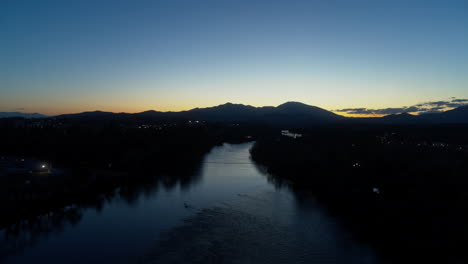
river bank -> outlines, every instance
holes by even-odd
[[[335,216],[343,225],[360,239],[374,246],[385,256],[399,263],[410,263],[435,260],[453,263],[466,263],[468,256],[463,246],[468,240],[468,229],[465,224],[468,220],[468,213],[466,189],[468,185],[466,177],[468,153],[462,149],[452,147],[429,144],[423,145],[416,141],[382,137],[378,134],[360,132],[337,138],[331,135],[319,137],[304,137],[300,139],[276,138],[258,141],[251,151],[253,159],[266,167],[273,181],[280,185],[287,181],[294,190],[311,192],[330,214]]]

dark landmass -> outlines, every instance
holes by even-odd
[[[270,137],[257,141],[251,151],[254,160],[264,165],[278,184],[290,184],[293,189],[312,192],[325,207],[359,237],[380,249],[386,256],[398,263],[442,262],[449,263],[467,263],[468,255],[464,246],[468,241],[468,177],[468,125],[443,125],[437,126],[386,126],[342,127],[338,129],[325,128],[302,131],[302,137],[293,138],[285,136]]]

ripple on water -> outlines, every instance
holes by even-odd
[[[296,230],[287,224],[279,222],[275,219],[269,216],[268,210],[264,210],[265,204],[272,203],[264,197],[242,195],[234,202],[199,211],[196,215],[185,220],[184,224],[162,235],[160,240],[148,250],[147,254],[140,259],[140,263],[274,263],[363,263],[375,263],[375,258],[360,251],[357,255],[352,252],[345,253],[336,251],[338,246],[318,238],[308,240],[298,234]]]

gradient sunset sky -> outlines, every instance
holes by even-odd
[[[55,114],[97,110],[120,112],[138,112],[151,109],[166,111],[175,111],[216,105],[228,102],[248,104],[256,106],[277,105],[287,101],[298,101],[330,110],[349,108],[382,108],[407,106],[452,98],[468,98],[468,1],[377,1],[284,1],[174,0],[158,1],[82,0],[78,1],[56,0],[1,0],[0,8],[0,111],[40,112],[46,114]]]

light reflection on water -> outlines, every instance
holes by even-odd
[[[267,218],[274,224],[286,226],[302,246],[313,245],[323,251],[346,259],[350,257],[364,262],[372,258],[370,251],[354,242],[347,234],[336,227],[334,222],[316,206],[312,202],[307,205],[297,203],[294,195],[287,188],[280,188],[267,177],[261,169],[251,162],[249,152],[252,143],[235,144],[226,144],[214,148],[204,157],[202,166],[190,175],[163,177],[149,183],[120,189],[87,206],[65,208],[45,216],[38,217],[36,221],[20,223],[9,229],[0,231],[0,261],[7,263],[30,263],[34,262],[55,263],[129,263],[144,255],[148,247],[157,241],[161,232],[168,232],[173,228],[183,224],[182,220],[195,215],[203,209],[230,204],[245,212]],[[257,203],[250,200],[257,199]]]

